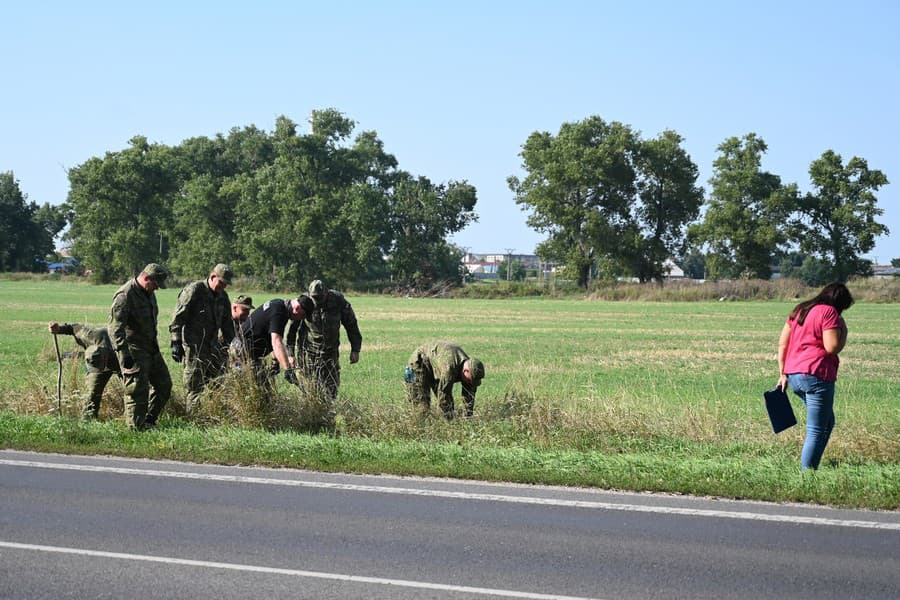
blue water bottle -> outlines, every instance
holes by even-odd
[[[404,381],[409,384],[414,382],[415,378],[413,370],[408,364],[405,369],[404,376]]]

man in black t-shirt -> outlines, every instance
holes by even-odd
[[[241,329],[246,345],[246,351],[258,376],[262,376],[260,380],[267,379],[278,371],[278,367],[284,370],[285,377],[289,382],[296,383],[296,379],[283,339],[285,329],[289,321],[299,321],[305,319],[306,311],[301,297],[292,300],[273,299],[256,308],[242,324]],[[264,368],[262,359],[271,353],[277,362],[277,366],[273,364],[271,371]]]

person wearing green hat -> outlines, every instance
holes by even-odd
[[[200,395],[209,382],[222,373],[222,346],[227,347],[235,337],[235,327],[232,318],[231,302],[225,288],[232,283],[233,271],[230,266],[222,263],[215,265],[205,280],[195,281],[185,286],[179,294],[173,319],[169,326],[172,360],[184,363],[183,380],[186,397],[186,407],[189,413],[194,412],[199,408]]]
[[[121,286],[114,295],[107,328],[122,372],[125,391],[125,417],[130,427],[140,431],[154,427],[171,394],[172,383],[167,366],[160,352],[157,336],[158,308],[155,291],[166,286],[168,271],[156,262],[145,265],[141,273]]]
[[[287,346],[293,358],[306,374],[315,378],[332,401],[336,398],[340,382],[339,348],[340,344],[340,327],[344,326],[350,345],[349,363],[354,364],[358,362],[362,343],[362,338],[355,313],[351,305],[339,291],[327,288],[323,282],[317,279],[310,284],[306,298],[312,303],[312,310],[307,311],[304,321],[291,324],[287,337]]]
[[[454,417],[454,401],[452,391],[453,385],[460,382],[466,407],[466,416],[473,416],[476,392],[485,374],[484,364],[479,359],[471,357],[459,346],[445,341],[438,341],[416,348],[411,356],[404,375],[409,400],[414,404],[422,407],[426,412],[430,410],[431,397],[433,393],[439,400],[441,411],[448,420]]]

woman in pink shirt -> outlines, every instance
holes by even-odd
[[[786,391],[787,384],[802,399],[807,408],[806,436],[801,455],[801,467],[817,469],[835,422],[833,409],[835,385],[839,363],[838,355],[845,345],[847,337],[847,328],[841,314],[855,302],[844,283],[830,283],[815,297],[799,304],[792,310],[782,331],[779,342],[778,359],[780,371],[778,386]]]

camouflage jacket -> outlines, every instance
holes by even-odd
[[[455,383],[463,383],[463,365],[469,358],[465,351],[460,347],[445,341],[437,341],[429,345],[421,347],[414,352],[412,362],[421,356],[421,368],[431,375],[436,384],[436,393],[439,399],[451,400],[452,396],[452,388]],[[463,395],[474,397],[475,393],[463,385]]]
[[[234,322],[231,317],[231,303],[228,295],[224,290],[217,293],[210,288],[206,279],[186,285],[179,294],[175,313],[169,328],[172,341],[180,341],[194,348],[219,348],[219,334],[221,331],[222,344],[227,346],[235,336]]]
[[[350,304],[339,291],[329,290],[324,301],[305,317],[302,322],[293,321],[289,327],[286,344],[291,353],[296,345],[296,355],[305,354],[312,357],[323,356],[338,357],[340,342],[340,328],[342,324],[348,337],[352,352],[360,352],[362,343],[362,338],[355,313]]]
[[[108,329],[114,348],[118,355],[120,365],[128,366],[132,362],[124,359],[132,357],[132,351],[137,350],[146,353],[159,353],[157,335],[158,307],[155,294],[144,290],[134,277],[119,288],[115,294],[110,312]]]
[[[107,328],[94,328],[77,323],[61,325],[58,330],[60,334],[74,336],[76,343],[84,349],[84,359],[89,370],[97,372],[119,372],[119,366]]]

